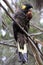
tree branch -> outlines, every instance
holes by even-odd
[[[7,44],[3,42],[0,42],[0,45],[9,46],[9,47],[13,47],[17,48],[17,46],[15,45]]]
[[[35,41],[37,44],[41,44],[43,47],[43,42],[39,41],[41,40],[35,39]]]
[[[36,28],[42,32],[43,32],[43,29],[31,23],[30,26],[32,26]]]
[[[13,14],[14,12],[11,6],[10,6],[8,1],[7,0],[3,0],[9,8]]]
[[[13,39],[9,39],[11,40],[1,40],[0,42],[3,43],[1,42],[6,43],[14,42],[14,40],[16,44],[16,41]]]
[[[43,32],[37,32],[39,33],[33,33],[29,35],[31,36],[37,36],[43,34]]]

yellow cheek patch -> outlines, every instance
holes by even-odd
[[[25,4],[24,6],[23,4],[21,8],[24,10],[26,8]]]

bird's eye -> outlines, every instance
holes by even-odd
[[[25,4],[24,6],[23,4],[21,8],[24,10],[26,8]]]

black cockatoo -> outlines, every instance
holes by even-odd
[[[24,33],[18,26],[14,21],[13,23],[13,28],[14,36],[15,40],[19,43],[17,43],[18,47],[19,57],[22,63],[23,61],[23,63],[27,62],[27,50],[26,41],[27,37]],[[29,21],[30,21],[32,17],[32,13],[31,8],[33,8],[31,4],[28,4],[26,3],[22,5],[21,8],[18,9],[14,16],[14,18],[16,21],[17,22],[26,30],[27,33],[29,29]]]

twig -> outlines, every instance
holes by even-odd
[[[43,32],[43,29],[31,23],[30,26],[32,26],[38,29],[42,32]]]
[[[7,0],[3,0],[10,9],[13,14],[14,12],[11,6],[10,6],[8,1]]]
[[[31,36],[37,36],[43,34],[43,32],[37,32],[39,33],[33,33],[29,35]]]
[[[41,40],[35,39],[34,39],[36,43],[37,44],[41,44],[43,47],[43,42],[39,41]]]
[[[7,44],[2,42],[2,44],[0,41],[0,45],[9,46],[9,47],[13,47],[17,48],[17,46],[15,45]]]
[[[14,41],[17,42],[13,39],[9,39],[11,40],[1,40],[0,42],[3,43],[1,42],[5,43],[9,43]]]

